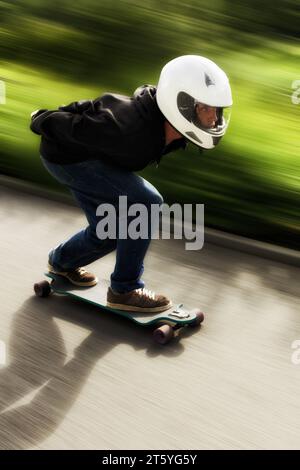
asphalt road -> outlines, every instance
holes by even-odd
[[[300,337],[299,269],[208,244],[200,251],[185,251],[183,240],[154,240],[147,255],[145,279],[149,288],[168,295],[175,301],[201,307],[206,314],[206,320],[201,329],[187,329],[183,336],[166,346],[155,345],[152,340],[151,331],[100,311],[94,306],[56,295],[41,300],[33,295],[33,283],[42,279],[49,249],[85,225],[84,217],[77,208],[5,188],[0,188],[0,216],[1,294],[0,339],[6,346],[6,363],[0,369],[0,449],[295,449],[300,447],[300,365],[292,363],[292,343]],[[115,259],[113,254],[90,266],[101,277],[109,277]]]

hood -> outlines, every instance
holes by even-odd
[[[133,98],[135,106],[142,118],[148,121],[153,121],[154,119],[158,119],[163,122],[165,119],[163,115],[158,107],[156,99],[156,87],[152,85],[142,85],[136,89],[133,95]]]

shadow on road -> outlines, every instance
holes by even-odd
[[[89,375],[98,361],[111,350],[122,343],[130,344],[136,350],[145,349],[145,354],[150,358],[161,354],[173,357],[183,352],[184,348],[176,339],[166,347],[154,344],[149,329],[138,327],[125,319],[112,317],[108,314],[100,312],[95,306],[81,303],[67,297],[51,296],[46,299],[30,297],[14,315],[8,347],[9,365],[0,371],[0,449],[27,449],[39,444],[55,431],[77,399]],[[88,336],[75,348],[73,357],[68,359],[63,334],[55,320],[59,318],[89,330]]]

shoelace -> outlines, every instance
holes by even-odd
[[[136,291],[139,295],[148,297],[150,299],[154,300],[155,298],[155,292],[152,291],[145,288],[139,288],[141,289],[137,289]]]
[[[87,273],[87,271],[82,267],[78,267],[80,268],[76,268],[75,270],[79,275],[83,275]]]

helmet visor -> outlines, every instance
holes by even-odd
[[[192,96],[184,92],[180,92],[177,97],[177,104],[179,112],[190,122],[200,129],[208,134],[216,136],[223,136],[229,123],[231,112],[231,107],[213,107],[195,100]]]
[[[231,114],[231,107],[224,108],[220,107],[212,107],[203,103],[195,102],[192,120],[193,124],[197,127],[211,135],[223,135],[229,123]]]

